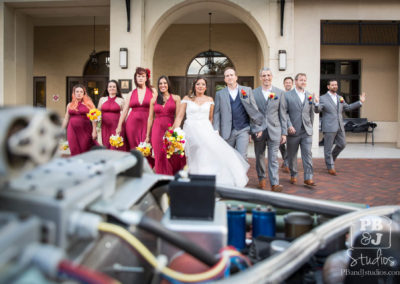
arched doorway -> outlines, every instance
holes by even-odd
[[[228,67],[235,67],[232,61],[224,54],[220,52],[210,50],[201,52],[194,57],[189,63],[186,72],[186,76],[169,76],[174,93],[178,94],[182,97],[189,94],[193,83],[198,76],[206,77],[207,82],[207,93],[214,98],[216,92],[225,87],[226,85],[224,81],[224,70]],[[254,86],[254,80],[252,76],[238,76],[238,83],[253,88]]]
[[[91,98],[96,107],[100,98],[104,93],[106,89],[109,78],[109,51],[102,51],[90,56],[85,65],[83,69],[83,76],[79,77],[73,76],[67,76],[67,104],[71,101],[72,91],[73,86],[77,84],[82,84],[86,87],[88,94]]]
[[[242,6],[229,0],[197,0],[195,1],[183,1],[178,4],[174,5],[160,15],[157,20],[152,26],[148,27],[145,37],[144,60],[141,64],[151,67],[151,69],[156,70],[156,60],[155,55],[160,42],[168,29],[173,25],[177,23],[182,23],[182,18],[192,19],[186,22],[197,24],[202,23],[208,23],[208,16],[209,12],[213,12],[217,20],[219,14],[229,15],[237,19],[233,22],[245,24],[248,27],[249,31],[256,39],[258,47],[257,53],[259,58],[256,68],[258,70],[263,66],[268,66],[270,58],[269,53],[270,53],[268,41],[265,32],[257,18]],[[205,20],[199,21],[199,14],[204,14]],[[181,43],[183,38],[178,37],[176,42]],[[228,24],[231,22],[223,22]]]

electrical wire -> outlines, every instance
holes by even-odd
[[[211,267],[217,264],[219,260],[215,256],[189,240],[181,235],[177,234],[176,232],[170,231],[158,222],[148,217],[143,216],[137,226],[142,229],[152,233],[172,244],[179,248],[188,253],[205,264]]]
[[[62,260],[58,265],[58,269],[60,274],[64,274],[81,282],[91,284],[120,284],[120,282],[104,274],[94,271],[88,269],[88,268],[78,265],[76,265],[71,262],[67,260]]]
[[[231,252],[227,250],[224,252],[223,250],[222,256],[217,264],[205,272],[194,274],[188,274],[179,272],[163,266],[159,264],[156,258],[143,244],[143,243],[125,229],[119,226],[112,224],[103,222],[99,224],[98,229],[100,232],[110,233],[119,237],[125,241],[141,254],[147,262],[164,274],[168,277],[184,282],[199,282],[209,280],[214,278],[224,271],[229,261],[229,257],[232,255],[242,255],[238,252]]]

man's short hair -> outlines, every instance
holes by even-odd
[[[228,70],[233,70],[235,73],[236,76],[236,71],[234,67],[229,66],[225,68],[223,73],[226,74],[224,73]]]
[[[284,82],[287,80],[291,80],[293,84],[294,79],[293,81],[293,78],[290,76],[288,76],[284,78],[283,81]]]
[[[261,76],[263,71],[270,71],[272,75],[272,70],[268,67],[262,67],[264,68],[260,69],[259,74],[259,76]]]
[[[330,85],[331,82],[337,82],[337,80],[335,79],[329,79],[327,83],[327,85]]]
[[[295,78],[296,82],[300,76],[305,76],[306,77],[308,76],[304,73],[299,73],[297,74],[296,74]]]

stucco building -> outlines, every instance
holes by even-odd
[[[274,85],[281,87],[283,78],[301,72],[308,73],[308,91],[324,93],[326,79],[337,77],[341,91],[349,102],[356,99],[358,94],[364,90],[367,94],[367,101],[360,111],[350,114],[355,117],[365,117],[378,124],[375,134],[375,141],[395,143],[400,148],[400,88],[399,84],[400,2],[396,0],[187,0],[85,0],[80,1],[62,0],[45,1],[22,0],[4,1],[0,2],[0,105],[43,105],[64,115],[66,105],[69,99],[71,86],[77,82],[85,83],[96,102],[101,95],[108,79],[126,80],[128,92],[136,66],[143,66],[152,69],[152,82],[156,84],[156,78],[163,74],[170,76],[175,85],[176,92],[183,96],[187,91],[191,81],[198,72],[205,73],[209,79],[211,94],[223,84],[223,78],[218,70],[209,71],[210,64],[206,64],[209,49],[214,51],[212,60],[230,64],[236,68],[242,84],[259,87],[258,70],[263,66],[269,66],[274,72]],[[348,142],[361,142],[365,138],[363,134],[348,136]],[[98,63],[93,67],[90,55],[93,50]],[[318,143],[319,136],[314,134],[314,146]],[[119,58],[124,55],[128,56],[126,63]],[[318,131],[318,115],[314,129]]]

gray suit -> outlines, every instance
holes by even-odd
[[[296,131],[294,135],[289,134],[287,138],[287,151],[290,173],[291,171],[291,177],[296,177],[298,173],[297,166],[297,154],[299,146],[300,146],[304,172],[304,180],[310,180],[313,176],[312,155],[311,151],[312,143],[313,126],[314,114],[312,105],[313,99],[309,100],[310,93],[306,91],[305,96],[304,103],[302,104],[300,99],[296,92],[296,88],[284,94],[286,102],[283,106],[287,115],[287,124],[283,127],[294,127]]]
[[[326,94],[320,97],[320,102],[315,105],[314,109],[316,113],[323,112],[322,121],[322,131],[324,134],[324,153],[326,165],[328,169],[334,169],[334,162],[339,154],[346,146],[344,125],[343,120],[343,111],[348,111],[356,109],[361,107],[361,102],[359,101],[349,105],[343,100],[342,104],[339,100],[343,97],[337,95],[336,99],[337,101],[336,105],[327,92]],[[332,152],[332,149],[334,142],[336,145]]]
[[[255,134],[251,135],[254,141],[254,147],[256,159],[256,168],[259,180],[266,179],[265,170],[265,150],[268,145],[268,173],[271,186],[279,184],[279,173],[278,175],[279,165],[277,156],[281,138],[282,135],[287,135],[286,127],[283,128],[280,126],[286,124],[286,115],[282,115],[285,108],[282,106],[285,102],[283,95],[284,91],[273,86],[271,92],[275,94],[275,98],[266,100],[262,91],[262,87],[259,87],[254,90],[254,96],[257,106],[263,117],[263,126],[262,124],[263,132],[261,137],[257,138]]]
[[[239,85],[238,86],[240,100],[250,120],[250,126],[240,130],[233,129],[232,120],[232,115],[229,91],[227,87],[217,92],[215,98],[215,103],[213,119],[213,126],[227,142],[229,144],[239,152],[246,161],[247,159],[247,149],[249,141],[249,133],[250,131],[254,133],[262,130],[262,121],[263,119],[257,108],[251,88]],[[246,91],[246,96],[243,98],[242,90]]]

